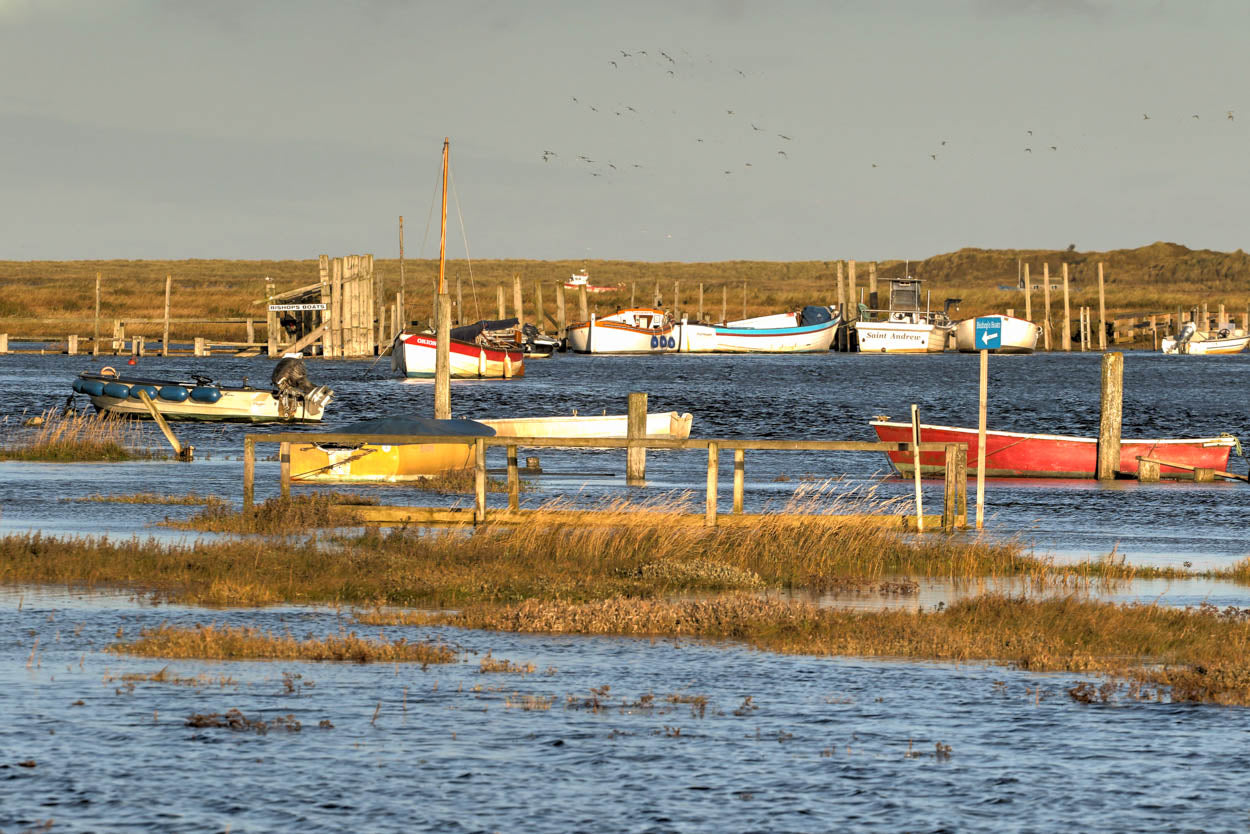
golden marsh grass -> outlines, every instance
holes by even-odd
[[[0,448],[0,460],[58,462],[112,462],[161,457],[148,441],[142,425],[138,422],[114,415],[87,413],[67,413],[54,409],[43,412],[29,427],[5,425],[3,444]]]

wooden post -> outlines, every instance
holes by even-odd
[[[504,319],[506,316],[505,293],[503,285],[499,284],[497,287],[497,319]]]
[[[1246,313],[1241,313],[1241,327],[1242,335],[1250,334],[1250,314]]]
[[[942,522],[943,528],[949,530],[955,529],[956,523],[956,509],[958,494],[958,471],[957,462],[958,444],[946,444],[944,451],[944,496]]]
[[[698,285],[698,321],[704,321],[704,286],[701,281]]]
[[[743,283],[743,297],[742,308],[743,306],[742,318],[745,319],[747,318],[747,283],[745,280]]]
[[[290,499],[291,476],[290,459],[290,444],[286,442],[279,443],[280,475],[280,489],[281,497],[285,499]]]
[[[589,320],[589,314],[587,289],[585,284],[578,286],[579,321],[584,322]]]
[[[851,320],[850,313],[847,304],[847,299],[843,271],[843,263],[839,260],[836,265],[837,293],[839,308],[843,318],[844,322]]]
[[[1028,264],[1023,265],[1024,274],[1025,312],[1025,319],[1032,322],[1031,291],[1030,268]]]
[[[444,291],[437,296],[438,313],[437,317],[435,379],[435,419],[451,419],[450,382],[450,322],[451,316],[449,295]]]
[[[653,298],[652,307],[659,308],[661,304],[662,300],[660,289],[660,283],[659,279],[656,279]]]
[[[253,319],[249,318],[246,322],[246,340],[249,344],[249,346],[255,344],[255,331]]]
[[[254,494],[255,443],[252,435],[246,435],[244,443],[244,453],[243,462],[244,466],[243,483],[243,494],[242,509],[245,514],[250,512],[253,506]]]
[[[848,296],[849,308],[851,311],[851,321],[858,320],[858,300],[856,290],[856,263],[853,259],[847,262]]]
[[[1195,467],[1194,472],[1194,478],[1195,482],[1213,482],[1215,479],[1215,469],[1204,467]]]
[[[913,463],[917,522],[917,532],[923,532],[924,526],[921,477],[921,461],[919,444],[921,435],[917,404],[912,403],[911,408],[912,438]]]
[[[627,436],[630,441],[638,441],[646,438],[647,394],[643,392],[631,392],[628,396],[627,425]],[[627,449],[627,485],[644,485],[646,476],[646,446],[630,444]]]
[[[521,279],[519,274],[514,274],[512,290],[514,314],[518,321],[518,326],[525,324]]]
[[[631,292],[630,299],[630,308],[634,308],[636,305],[636,282],[631,282],[630,287]]]
[[[1160,466],[1158,462],[1144,457],[1138,457],[1138,481],[1145,483],[1151,483],[1160,481]]]
[[[466,322],[463,303],[463,284],[461,278],[457,275],[456,284],[456,304],[453,316],[453,320],[457,326]]]
[[[541,281],[535,279],[534,283],[535,305],[535,325],[541,332],[546,332],[546,325],[544,320],[545,310],[543,296],[541,288]]]
[[[719,455],[719,447],[715,441],[709,441],[708,446],[706,505],[705,526],[712,527],[717,527],[717,506]]]
[[[1043,284],[1044,318],[1043,330],[1044,342],[1044,349],[1049,352],[1052,348],[1050,335],[1051,331],[1051,318],[1050,285],[1049,270],[1048,263],[1044,263],[1043,268]]]
[[[1099,297],[1100,320],[1099,343],[1099,350],[1105,352],[1107,347],[1106,342],[1106,317],[1105,302],[1104,279],[1104,266],[1102,262],[1099,262],[1098,267]]]
[[[957,451],[956,466],[957,473],[956,478],[957,484],[956,507],[956,524],[960,527],[966,527],[968,519],[967,506],[967,444],[960,444]]]
[[[162,342],[161,355],[167,357],[169,353],[170,317],[170,305],[172,276],[167,274],[165,286],[164,321]]]
[[[194,342],[194,356],[201,357],[209,355],[206,345],[206,341],[205,337],[195,337]]]
[[[745,471],[744,456],[744,450],[737,447],[734,451],[733,513],[740,515],[743,511],[744,485],[744,475]]]
[[[519,509],[519,477],[517,455],[517,446],[509,444],[506,448],[507,456],[507,480],[509,509],[514,511]]]
[[[474,468],[475,490],[475,506],[474,517],[475,523],[483,523],[486,519],[486,465],[485,442],[483,438],[475,438],[475,463]]]
[[[681,306],[680,301],[680,281],[674,279],[673,286],[673,301],[672,310],[674,320],[680,320],[680,310]]]
[[[566,307],[565,289],[562,283],[557,283],[556,290],[557,323],[558,335],[563,337],[567,328]]]
[[[1211,330],[1210,325],[1209,310],[1207,302],[1203,301],[1201,308],[1201,323],[1199,329],[1200,332],[1205,332]]]
[[[869,283],[868,288],[869,298],[868,305],[874,309],[879,308],[877,274],[877,262],[869,262]]]
[[[1064,314],[1063,329],[1064,351],[1071,351],[1071,331],[1069,293],[1069,274],[1068,265],[1065,261],[1062,265],[1063,292],[1064,302]]]
[[[1218,307],[1218,315],[1216,325],[1217,331],[1226,326],[1226,322],[1225,305],[1221,302]]]
[[[1078,338],[1081,344],[1080,347],[1081,352],[1086,352],[1088,344],[1086,333],[1086,307],[1083,305],[1079,307]]]
[[[1099,435],[1097,453],[1097,476],[1099,480],[1114,480],[1120,467],[1123,381],[1123,355],[1120,351],[1103,354],[1101,368],[1101,390]]]
[[[988,350],[980,350],[980,357],[979,398],[978,413],[978,441],[976,501],[976,529],[980,530],[983,526],[984,506],[984,485],[986,462],[986,429],[988,374]]]
[[[139,336],[132,337],[132,356],[137,356],[142,357],[146,355],[145,350],[145,337]]]
[[[722,286],[722,308],[721,323],[724,324],[728,322],[727,315],[727,285]]]
[[[344,267],[342,258],[332,258],[330,262],[330,286],[331,296],[328,308],[331,314],[331,326],[329,331],[333,347],[332,357],[341,357],[345,355],[344,347],[343,318],[344,307],[343,290],[343,275]],[[279,346],[283,337],[280,332],[279,339]]]
[[[92,345],[92,352],[93,356],[98,356],[100,349],[100,333],[99,329],[100,311],[101,279],[101,273],[97,271],[95,286],[95,310],[94,327]]]
[[[78,336],[75,334],[70,334],[67,338],[67,355],[76,355],[78,352]],[[0,334],[3,340],[3,344],[0,348],[0,353],[7,353],[7,334]]]
[[[171,446],[176,456],[181,459],[190,460],[189,455],[184,456],[183,448],[146,390],[139,388],[139,397]]]

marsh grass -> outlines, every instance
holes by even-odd
[[[377,505],[377,500],[369,497],[335,492],[319,492],[293,496],[288,498],[278,496],[268,499],[246,511],[222,501],[207,502],[204,510],[187,519],[165,519],[163,524],[172,528],[224,533],[282,535],[302,534],[319,528],[353,526],[361,523],[360,519],[341,505]]]
[[[426,642],[390,641],[384,636],[371,640],[346,632],[320,639],[310,638],[299,640],[289,635],[276,635],[253,628],[206,625],[184,628],[163,624],[155,628],[143,629],[137,640],[109,645],[108,651],[119,654],[180,659],[342,661],[360,663],[401,662],[425,665],[455,662],[457,655],[455,650],[445,645]]]
[[[755,648],[783,653],[885,657],[966,662],[979,661],[1002,663],[1033,671],[1090,672],[1166,688],[1172,699],[1250,705],[1250,668],[1245,657],[1250,641],[1250,610],[1204,606],[1183,609],[1095,602],[1072,597],[1030,600],[988,594],[930,612],[882,611],[864,613],[817,607],[809,603],[750,595],[728,595],[704,600],[643,600],[623,597],[580,603],[536,599],[508,606],[475,605],[443,617],[445,623],[459,627],[520,632],[645,636],[663,635],[739,641]]]
[[[217,496],[209,495],[200,495],[193,492],[183,495],[160,495],[153,493],[114,494],[106,495],[98,493],[86,496],[58,499],[63,502],[110,503],[156,505],[183,505],[187,506],[204,505],[219,505],[228,506],[226,500]]]
[[[4,443],[0,448],[0,460],[53,462],[60,463],[83,462],[115,462],[163,457],[149,441],[141,423],[117,415],[86,413],[67,413],[54,409],[43,412],[32,428],[6,426]]]
[[[226,687],[237,687],[237,680],[229,676],[211,676],[205,673],[191,677],[178,675],[167,665],[153,673],[128,673],[117,676],[108,675],[103,679],[105,683],[119,681],[124,684],[151,683],[157,683],[198,688],[203,688],[211,686]]]

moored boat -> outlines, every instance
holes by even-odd
[[[308,443],[293,442],[289,444],[290,469],[292,481],[320,483],[388,483],[421,480],[447,473],[471,469],[474,464],[474,445],[470,443],[417,443],[383,444],[370,441],[370,436],[391,435],[447,436],[494,436],[494,430],[477,421],[462,419],[443,420],[407,417],[389,417],[355,423],[331,430],[335,434],[360,435],[360,442]]]
[[[627,436],[627,415],[573,415],[564,416],[530,417],[477,420],[482,424],[493,428],[498,436],[505,437],[607,438],[623,438]],[[685,439],[689,437],[693,418],[690,413],[665,412],[646,414],[646,437]]]
[[[842,318],[825,306],[809,306],[798,312],[772,315],[735,321],[720,325],[701,324],[684,321],[679,325],[678,349],[682,352],[699,353],[796,353],[823,352],[829,350]]]
[[[458,379],[507,379],[524,376],[524,353],[519,345],[509,345],[485,341],[466,341],[451,338],[449,345],[450,377]],[[392,370],[405,378],[434,378],[436,369],[437,341],[435,334],[402,332],[396,336],[392,348]]]
[[[934,353],[946,350],[953,327],[946,311],[938,312],[920,309],[920,280],[908,277],[890,280],[889,309],[884,311],[862,310],[860,318],[854,323],[857,350],[862,353]],[[958,299],[948,299],[946,306],[947,310]]]
[[[335,392],[324,386],[314,386],[309,382],[301,360],[287,356],[276,365],[271,379],[272,389],[258,389],[248,385],[246,378],[241,386],[227,386],[214,382],[208,376],[194,375],[188,380],[160,379],[121,375],[113,367],[105,367],[99,372],[84,372],[73,382],[72,391],[87,395],[98,412],[150,419],[152,414],[139,393],[143,391],[165,420],[221,422],[320,422]]]
[[[1000,324],[999,346],[988,349],[990,353],[1001,354],[1029,354],[1034,352],[1041,332],[1040,326],[1026,320],[1006,315],[996,314],[979,318],[984,319],[997,319]],[[976,345],[976,318],[970,318],[958,322],[955,327],[955,340],[957,350],[961,352],[978,352]]]
[[[1250,335],[1230,327],[1204,333],[1198,332],[1194,323],[1189,321],[1176,337],[1165,337],[1161,342],[1161,351],[1166,354],[1211,355],[1224,355],[1240,353],[1250,344]]]
[[[633,353],[662,353],[677,351],[676,328],[664,311],[647,308],[622,309],[614,314],[600,318],[591,313],[590,321],[574,323],[567,328],[567,339],[569,350],[580,353],[626,354]]]
[[[1074,436],[987,430],[985,460],[987,478],[1096,478],[1097,438]],[[1148,457],[1169,463],[1226,471],[1230,450],[1238,443],[1232,434],[1201,438],[1121,439],[1119,474],[1134,477],[1138,471],[1138,457]],[[980,453],[977,428],[921,424],[920,442],[964,443],[968,445],[969,472],[975,471]],[[910,443],[912,438],[911,423],[879,419],[869,422],[882,442]],[[944,464],[944,453],[935,451],[920,453],[921,475],[941,476]],[[913,454],[908,451],[890,451],[887,455],[893,468],[901,475],[913,475]],[[1171,478],[1193,478],[1192,471],[1164,465],[1160,467],[1160,476]]]
[[[617,291],[620,287],[614,286],[593,285],[589,283],[588,271],[584,269],[579,272],[572,274],[569,280],[564,283],[565,288],[577,290],[583,288],[589,293],[603,293]]]

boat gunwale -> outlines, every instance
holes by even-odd
[[[1178,444],[1191,445],[1201,442],[1205,447],[1214,446],[1226,446],[1231,447],[1236,444],[1236,438],[1231,436],[1188,438],[1121,438],[1121,444],[1153,444],[1157,445]],[[1020,432],[986,429],[986,436],[990,435],[1028,439],[1068,441],[1097,444],[1098,438],[1090,437]],[[928,424],[921,423],[920,430],[929,429],[967,434],[979,434],[979,429]],[[910,432],[912,424],[889,421],[871,420],[870,426],[885,426],[904,429]]]

